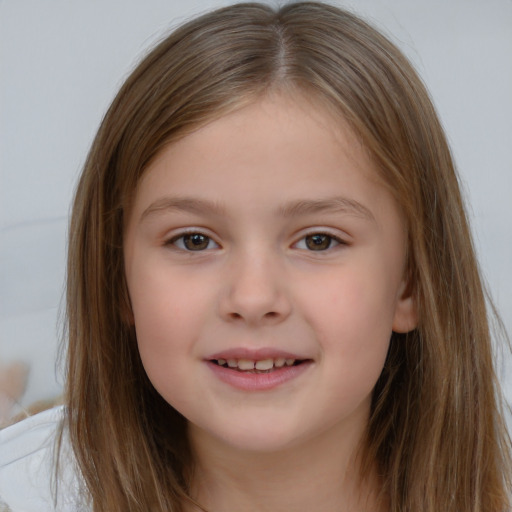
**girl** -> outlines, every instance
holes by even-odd
[[[153,50],[126,81],[102,123],[78,185],[70,229],[68,277],[68,347],[67,407],[34,417],[3,432],[1,496],[12,510],[177,511],[455,511],[509,511],[510,453],[494,371],[485,301],[453,163],[442,130],[424,87],[406,59],[388,40],[355,16],[328,5],[306,2],[275,9],[259,4],[240,4],[207,14],[181,27]],[[26,481],[22,498],[16,494],[21,474]],[[54,455],[56,463],[50,480],[45,469]]]

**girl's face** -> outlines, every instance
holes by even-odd
[[[273,95],[216,120],[164,149],[142,177],[126,227],[124,250],[127,280],[141,358],[149,378],[162,397],[188,419],[191,438],[243,450],[272,451],[298,446],[325,434],[359,437],[367,424],[372,390],[384,364],[392,330],[407,331],[415,326],[415,310],[404,279],[406,236],[403,220],[392,197],[379,182],[371,161],[349,128],[306,100]]]

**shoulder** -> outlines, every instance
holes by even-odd
[[[66,434],[63,435],[61,450],[57,452],[57,444],[65,409],[61,406],[33,416],[0,431],[0,512],[8,511],[17,512],[67,512],[85,510],[78,504],[79,488],[79,480],[74,471],[74,463]],[[58,477],[55,467],[57,453],[59,457],[59,472]]]

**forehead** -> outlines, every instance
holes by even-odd
[[[236,107],[224,110],[193,129],[182,134],[168,144],[156,154],[143,174],[142,179],[155,168],[165,165],[164,161],[178,160],[185,154],[188,161],[193,162],[196,158],[203,158],[206,152],[213,163],[219,158],[247,161],[256,155],[251,150],[257,146],[264,147],[266,151],[257,156],[262,160],[267,156],[278,155],[292,157],[296,155],[318,159],[322,153],[327,154],[335,147],[356,165],[371,179],[377,178],[371,156],[341,113],[336,113],[327,102],[301,91],[290,93],[276,91],[256,98],[249,97],[238,102]]]
[[[144,173],[137,189],[135,206],[140,216],[150,203],[166,201],[169,194],[189,198],[248,207],[256,199],[260,199],[260,205],[305,200],[322,200],[328,197],[350,194],[355,202],[378,202],[382,189],[375,167],[368,153],[346,121],[340,116],[334,116],[325,106],[304,97],[275,94],[260,99],[205,124],[162,149]]]

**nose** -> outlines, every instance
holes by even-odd
[[[221,316],[227,321],[244,323],[253,326],[278,324],[283,321],[290,315],[292,308],[287,285],[286,272],[276,259],[268,255],[252,253],[240,256],[230,263],[225,273],[225,278],[219,304]]]

